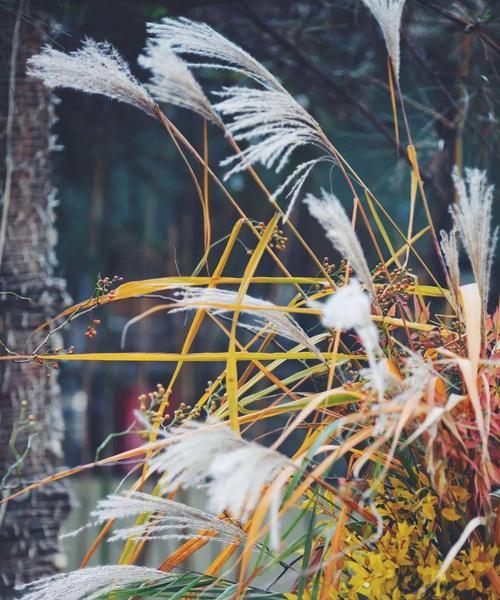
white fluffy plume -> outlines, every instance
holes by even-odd
[[[197,22],[184,18],[177,19],[165,18],[159,23],[148,23],[147,28],[148,33],[152,35],[153,39],[161,40],[168,44],[176,54],[187,55],[199,57],[203,61],[190,65],[196,67],[205,67],[229,69],[237,71],[253,79],[267,88],[282,89],[278,81],[261,63],[240,47],[229,40],[205,23]]]
[[[384,362],[376,360],[382,354],[379,344],[377,329],[371,318],[371,308],[369,296],[363,291],[358,281],[353,278],[348,284],[340,288],[323,303],[317,302],[310,302],[314,306],[320,308],[322,312],[321,322],[326,328],[345,330],[354,329],[365,349],[369,365],[369,377],[377,391],[380,399],[384,396],[385,382]]]
[[[399,78],[400,64],[400,31],[402,14],[405,3],[405,0],[362,0],[372,13],[381,28],[389,56],[391,60],[396,78]]]
[[[245,523],[258,505],[265,487],[270,486],[270,500],[271,546],[276,549],[279,547],[279,523],[278,514],[281,501],[281,490],[283,486],[295,470],[295,466],[290,460],[280,453],[255,443],[249,443],[229,453],[220,453],[214,459],[210,467],[210,474],[212,481],[208,489],[210,510],[219,513],[225,510]]]
[[[235,165],[225,174],[226,179],[236,172],[243,170],[249,165],[260,163],[269,169],[273,168],[279,173],[284,167],[295,149],[304,145],[312,145],[318,147],[325,155],[328,151],[320,127],[313,117],[288,93],[283,90],[254,89],[234,86],[217,93],[224,99],[214,106],[220,114],[231,117],[231,121],[226,126],[236,141],[245,140],[251,144],[239,155],[229,157],[223,161],[223,165]]]
[[[66,53],[47,46],[38,54],[31,57],[27,62],[29,75],[42,80],[45,85],[52,88],[70,88],[92,94],[100,94],[112,99],[132,105],[154,117],[155,103],[146,90],[131,73],[129,67],[112,45],[106,42],[98,43],[91,39],[87,39],[83,44],[82,48],[73,52]]]
[[[151,461],[151,469],[166,472],[162,478],[170,491],[178,487],[203,487],[207,489],[210,509],[217,513],[227,511],[235,518],[246,521],[254,510],[261,499],[266,486],[270,486],[272,499],[271,506],[272,539],[275,546],[278,542],[277,526],[280,492],[281,488],[295,468],[294,463],[281,453],[253,442],[249,442],[237,436],[227,426],[217,422],[200,423],[186,421],[181,426],[169,429],[166,435],[173,441],[165,450]]]
[[[210,530],[218,535],[206,537],[231,543],[241,543],[245,538],[245,533],[230,522],[225,521],[205,512],[175,501],[139,492],[135,492],[131,494],[117,495],[110,495],[103,500],[99,501],[96,508],[91,514],[96,524],[104,522],[110,519],[118,519],[150,513],[150,517],[144,524],[125,528],[115,529],[108,541],[125,540],[130,538],[137,539],[188,539],[202,537],[198,530]],[[183,529],[189,529],[190,533],[182,532]]]
[[[205,423],[186,421],[180,426],[169,428],[162,434],[172,442],[166,449],[151,459],[149,466],[152,471],[166,471],[167,491],[172,491],[179,487],[199,487],[207,483],[208,471],[215,455],[221,452],[230,452],[244,445],[245,441],[236,435],[226,426],[214,420],[210,420]]]
[[[324,229],[328,238],[337,250],[349,263],[367,289],[372,291],[373,289],[370,270],[366,261],[361,245],[353,228],[351,222],[338,198],[333,194],[322,190],[322,198],[320,199],[310,194],[304,199],[309,209],[310,214],[315,217]]]
[[[257,331],[266,326],[278,335],[297,343],[314,352],[320,357],[320,353],[307,334],[290,314],[280,311],[278,306],[268,301],[253,297],[249,295],[245,295],[240,309],[241,313],[251,316],[253,324],[244,324],[243,326],[253,331]],[[209,288],[186,286],[182,291],[177,292],[175,300],[183,305],[171,312],[204,308],[218,314],[234,310],[237,299],[237,293],[233,291]]]
[[[147,87],[152,96],[159,102],[166,103],[192,110],[212,122],[221,124],[220,119],[214,110],[209,100],[183,60],[172,51],[169,44],[163,39],[149,40],[143,54],[138,59],[140,65],[152,72],[152,78]]]
[[[448,233],[443,230],[440,233],[441,239],[440,244],[449,274],[453,292],[455,295],[460,285],[459,254],[457,236],[457,231],[454,229]]]
[[[22,600],[93,600],[101,597],[105,594],[132,584],[138,584],[168,578],[170,574],[154,569],[136,566],[109,565],[82,569],[68,573],[45,578],[22,586],[18,586],[18,590],[26,590],[26,593],[22,596]]]
[[[356,279],[352,278],[348,284],[339,288],[332,294],[328,298],[325,303],[321,304],[322,312],[322,322],[325,327],[345,330],[350,329],[370,329],[372,339],[368,346],[373,347],[374,343],[377,343],[378,337],[377,330],[371,319],[371,313],[370,300]]]
[[[493,257],[497,239],[498,228],[491,232],[493,193],[494,189],[492,185],[488,185],[486,172],[478,169],[465,169],[465,180],[460,176],[457,168],[452,172],[457,194],[457,202],[450,210],[454,223],[454,227],[458,232],[471,264],[475,279],[479,287],[483,303],[486,304],[489,290],[490,275]]]

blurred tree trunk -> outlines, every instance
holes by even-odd
[[[0,49],[3,62],[0,95],[0,189],[2,196],[0,238],[0,339],[5,346],[0,351],[32,352],[41,341],[41,336],[30,336],[31,332],[59,309],[65,294],[64,282],[54,276],[56,235],[54,225],[55,190],[51,186],[50,154],[53,144],[50,128],[53,122],[53,99],[41,84],[25,76],[27,58],[38,51],[47,39],[47,16],[39,13],[27,1],[4,3],[0,10]],[[54,371],[33,363],[1,362],[0,367],[0,478],[3,497],[30,483],[53,473],[62,459],[62,415],[59,391]],[[69,510],[69,494],[61,483],[42,488],[9,503],[0,509],[0,599],[14,598],[13,585],[55,573],[66,561],[58,541],[59,529]]]

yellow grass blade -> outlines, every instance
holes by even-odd
[[[236,337],[239,312],[235,309],[233,316],[228,350],[228,354],[226,372],[226,382],[227,400],[231,427],[237,432],[239,432],[237,396],[238,392],[237,387],[237,364]],[[275,214],[266,227],[262,235],[260,240],[251,256],[246,268],[237,294],[236,303],[241,304],[250,284],[250,279],[254,274],[269,242],[280,215]]]
[[[407,232],[407,239],[411,239],[413,231],[413,227],[415,211],[415,207],[418,184],[420,176],[418,166],[417,158],[415,149],[413,145],[408,145],[407,151],[409,160],[412,167],[411,176],[410,207],[410,211]],[[409,248],[404,263],[405,267],[407,265],[410,254]]]
[[[373,201],[369,194],[365,192],[365,197],[371,213],[383,238],[386,245],[391,255],[391,259],[390,259],[385,263],[387,267],[390,261],[395,262],[399,268],[401,265],[399,261],[398,256],[392,244],[389,236],[378,213],[375,208]]]

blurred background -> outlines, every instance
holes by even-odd
[[[3,96],[7,96],[11,38],[20,13],[22,29],[43,30],[45,41],[61,49],[75,50],[86,36],[113,43],[142,82],[149,76],[136,63],[146,41],[145,22],[178,15],[205,21],[259,58],[321,123],[335,145],[363,178],[395,220],[403,224],[408,217],[410,181],[404,138],[397,149],[387,80],[386,51],[379,27],[362,3],[354,0],[253,1],[193,0],[49,0],[20,3],[0,0],[0,21],[3,35],[0,69]],[[57,190],[57,276],[66,282],[66,290],[74,303],[92,296],[99,278],[118,277],[127,281],[195,272],[203,255],[203,214],[187,170],[168,136],[156,121],[130,107],[72,91],[58,90],[53,129],[59,147],[52,155],[52,181]],[[448,207],[454,197],[450,173],[455,164],[489,169],[491,179],[498,184],[498,129],[500,26],[500,4],[494,0],[408,0],[403,19],[401,85],[437,230],[448,227]],[[137,445],[133,434],[110,437],[129,428],[140,395],[167,381],[173,367],[168,364],[96,363],[65,364],[59,375],[65,424],[64,463],[71,466]],[[77,352],[120,351],[123,329],[129,320],[150,307],[155,300],[140,299],[104,307],[74,322],[64,333],[64,347],[73,346]],[[160,313],[130,326],[123,346],[127,351],[179,351],[190,316]],[[75,481],[73,497],[82,507],[73,512],[68,529],[80,524],[97,499],[110,491],[127,472],[125,468],[100,470]],[[251,179],[240,173],[229,180],[228,186],[248,215],[258,223],[270,217],[270,207]],[[173,395],[173,409],[181,402],[189,404],[218,372],[213,366],[200,364],[186,369]],[[214,187],[210,198],[214,241],[225,239],[238,215]],[[337,257],[299,204],[291,217],[318,255],[338,263]],[[352,200],[338,172],[323,166],[314,171],[303,192],[330,188],[349,206]],[[199,117],[167,106],[166,113],[198,150],[203,148],[203,123]],[[317,270],[298,245],[289,239],[280,257],[292,273],[315,276]],[[213,166],[230,153],[221,132],[209,126],[209,157]],[[230,81],[230,74],[196,73],[210,92]],[[70,548],[70,566],[75,567],[95,533],[91,531],[87,541],[78,538]],[[243,241],[228,270],[241,275],[248,252]],[[215,332],[201,341],[214,349],[225,340]],[[428,261],[433,261],[431,244],[425,240],[419,248]],[[270,190],[281,180],[259,169]],[[294,161],[308,160],[309,149],[297,151]],[[212,268],[221,251],[216,245],[210,263]],[[98,335],[88,338],[87,329],[95,324]],[[494,297],[498,297],[498,280],[493,279]],[[419,209],[416,228],[425,222]],[[110,553],[109,546],[102,544],[102,553]],[[265,287],[255,293],[266,298]]]

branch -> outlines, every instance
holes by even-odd
[[[479,19],[465,18],[447,9],[437,5],[428,0],[415,0],[420,4],[437,13],[460,28],[464,34],[478,33],[484,44],[497,53],[500,53],[500,46],[488,36],[486,31],[484,31],[483,24]]]

